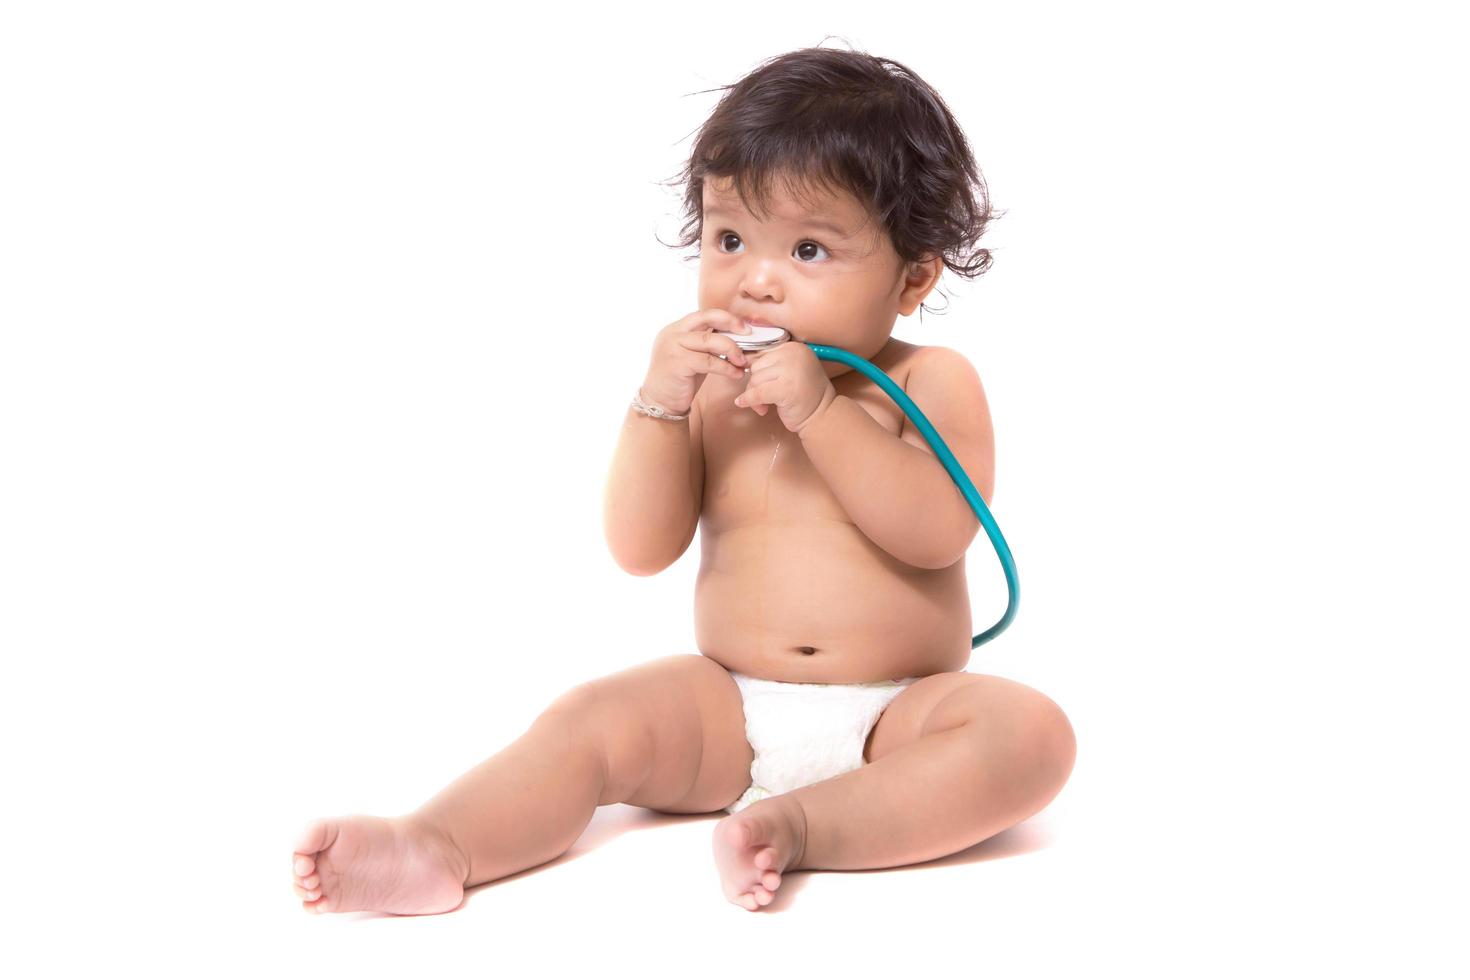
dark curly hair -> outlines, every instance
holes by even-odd
[[[992,263],[991,250],[975,247],[989,222],[1001,216],[990,208],[986,187],[964,134],[938,93],[904,65],[859,51],[811,47],[770,58],[734,84],[704,91],[727,91],[700,129],[687,162],[668,184],[683,185],[685,221],[675,248],[687,248],[703,241],[703,188],[706,177],[733,178],[742,203],[762,220],[769,211],[773,178],[800,201],[804,186],[845,190],[861,202],[887,233],[898,256],[907,263],[942,256],[946,268],[970,281],[984,274]]]

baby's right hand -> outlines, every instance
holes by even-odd
[[[751,330],[741,319],[724,310],[710,309],[695,312],[665,327],[655,338],[649,369],[641,390],[644,399],[674,414],[687,414],[705,375],[720,372],[736,379],[742,379],[749,359],[731,337],[715,335],[714,330],[748,334]],[[725,354],[728,360],[721,360],[719,354]]]

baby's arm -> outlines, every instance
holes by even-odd
[[[654,418],[628,408],[605,488],[603,521],[605,538],[616,564],[633,575],[652,576],[673,564],[686,550],[697,527],[703,491],[704,463],[700,432],[698,399],[694,400],[687,419],[675,421]]]
[[[807,454],[851,519],[872,541],[899,560],[917,567],[936,569],[951,566],[963,556],[981,526],[970,505],[918,430],[906,425],[902,438],[892,435],[857,403],[840,394],[818,419],[798,432]],[[977,372],[962,354],[944,347],[927,347],[916,355],[905,390],[939,434],[988,505],[994,488],[994,439],[988,406]]]

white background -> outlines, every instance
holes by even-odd
[[[381,3],[104,4],[8,4],[0,16],[0,629],[6,781],[5,957],[35,976],[134,965],[162,975],[536,974],[535,964],[644,975],[919,971],[1001,976],[1324,974],[1463,975],[1464,877],[1465,443],[1466,69],[1445,5],[931,5],[807,17],[790,4],[678,5],[632,9]],[[559,862],[475,891],[461,910],[441,917],[309,916],[289,889],[289,845],[311,816],[406,812],[518,735],[552,698],[577,682],[694,647],[691,603],[699,543],[661,576],[635,579],[613,564],[601,534],[601,495],[618,430],[658,329],[696,309],[695,266],[670,247],[682,220],[671,178],[719,92],[764,59],[827,38],[905,63],[937,88],[965,127],[997,208],[994,269],[974,285],[946,276],[947,313],[899,320],[899,338],[963,351],[984,378],[998,435],[996,517],[1018,560],[1023,599],[1016,623],[968,667],[1034,685],[1066,709],[1080,742],[1072,781],[1042,814],[966,852],[915,869],[791,875],[776,905],[753,915],[723,899],[709,849],[714,821],[608,806]],[[1004,584],[983,534],[968,557],[977,631],[1001,615]]]

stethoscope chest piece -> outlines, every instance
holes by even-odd
[[[773,326],[753,326],[749,334],[744,334],[725,331],[716,331],[716,333],[730,337],[743,351],[756,353],[776,347],[790,339],[790,334],[785,328]]]

